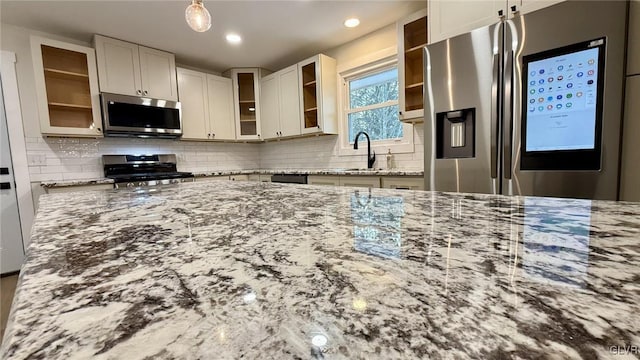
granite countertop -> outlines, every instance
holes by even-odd
[[[42,195],[33,230],[32,241],[20,278],[0,356],[9,359],[43,358],[50,359],[257,359],[308,358],[323,359],[388,359],[625,358],[615,354],[640,343],[640,204],[564,199],[461,194],[250,182],[201,182],[142,191],[124,190]]]
[[[260,174],[264,175],[283,174],[322,175],[332,175],[337,176],[341,175],[356,176],[424,176],[424,171],[420,170],[382,169],[374,169],[370,170],[364,169],[273,169],[269,170],[261,169],[254,169],[252,170],[223,170],[194,172],[195,177],[227,176],[232,175],[249,175]],[[41,186],[45,188],[76,186],[91,185],[113,183],[112,179],[102,178],[98,179],[50,181],[45,181],[41,182]]]

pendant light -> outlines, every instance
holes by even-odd
[[[187,8],[185,12],[185,17],[188,24],[194,31],[199,32],[205,32],[211,28],[211,16],[207,9],[203,6],[202,0],[192,0],[192,2]]]

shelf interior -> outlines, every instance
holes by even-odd
[[[427,18],[426,16],[404,25],[404,49],[412,49],[417,47],[424,46],[427,42]]]
[[[420,85],[405,89],[405,110],[408,111],[423,109],[423,86],[421,83]]]
[[[41,45],[46,90],[49,114],[49,122],[52,127],[90,128],[93,124],[93,107],[89,79],[87,54],[53,47],[45,45]]]

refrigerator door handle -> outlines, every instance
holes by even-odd
[[[491,159],[491,179],[498,179],[498,168],[497,164],[498,158],[498,124],[500,121],[500,97],[499,90],[500,58],[500,54],[494,54],[493,59],[493,72],[491,102],[492,100],[491,109],[491,141],[490,145]]]
[[[514,114],[513,112],[514,88],[513,78],[514,66],[514,51],[509,51],[506,58],[505,75],[505,85],[504,89],[505,94],[504,119],[503,124],[504,128],[503,137],[503,142],[504,146],[503,151],[503,175],[505,179],[512,179],[512,138]]]

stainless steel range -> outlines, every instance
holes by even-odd
[[[102,158],[105,175],[106,177],[114,180],[114,188],[120,188],[149,187],[153,186],[175,184],[183,182],[191,182],[195,181],[193,173],[187,172],[181,172],[177,171],[177,163],[175,154],[162,154],[158,155],[103,155]]]

